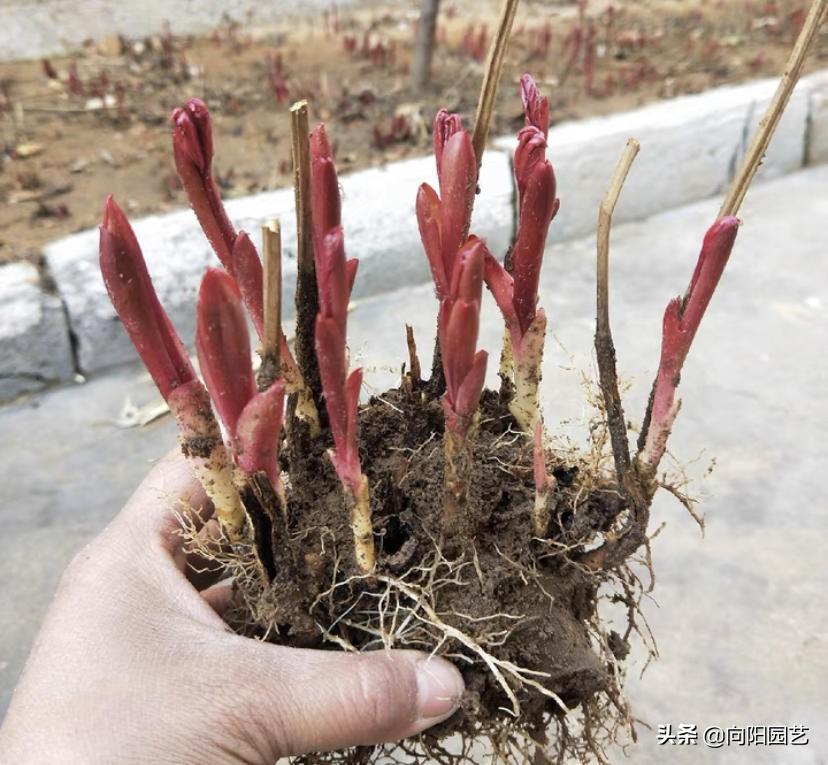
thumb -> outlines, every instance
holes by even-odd
[[[280,647],[228,636],[235,645],[232,664],[224,664],[225,671],[233,665],[238,676],[230,680],[237,693],[228,696],[235,707],[227,719],[243,724],[245,742],[272,762],[279,757],[394,741],[415,735],[450,716],[458,708],[464,688],[462,677],[456,668],[444,659],[414,651],[373,651],[359,654]],[[239,707],[247,713],[240,719]]]

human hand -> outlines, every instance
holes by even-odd
[[[464,689],[460,674],[446,660],[407,650],[358,654],[279,647],[234,635],[219,615],[229,602],[230,588],[224,583],[204,587],[187,563],[173,510],[179,497],[197,509],[207,503],[184,459],[170,454],[154,468],[113,522],[75,558],[65,573],[40,632],[0,733],[0,762],[18,765],[132,764],[271,765],[281,756],[391,741],[414,735],[451,715]]]

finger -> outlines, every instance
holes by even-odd
[[[183,570],[186,563],[186,557],[183,552],[183,537],[180,533],[182,516],[196,533],[212,515],[212,506],[179,449],[170,452],[158,461],[129,499],[120,517],[132,533],[150,543],[157,541],[172,555],[178,567]]]
[[[243,690],[242,708],[252,710],[253,719],[245,721],[244,730],[238,732],[274,761],[283,756],[389,742],[415,735],[450,716],[458,706],[464,689],[462,677],[455,667],[443,659],[412,651],[380,651],[357,654],[284,648],[228,636],[235,646],[231,665],[223,664],[234,676],[227,681],[235,688]]]
[[[222,617],[233,601],[234,593],[234,581],[231,577],[220,581],[203,590],[200,595],[217,614]]]

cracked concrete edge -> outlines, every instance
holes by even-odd
[[[0,268],[0,304],[4,321],[0,322],[0,401],[7,400],[23,393],[38,390],[52,382],[69,378],[74,372],[71,344],[67,321],[60,297],[44,289],[38,269],[27,263],[13,263]]]
[[[745,150],[747,142],[778,81],[764,80],[673,99],[607,117],[562,123],[549,130],[549,153],[556,171],[562,207],[549,232],[553,242],[588,235],[594,230],[597,206],[626,139],[632,135],[643,145],[615,215],[618,222],[639,219],[723,192]],[[71,376],[74,372],[93,373],[134,359],[134,353],[109,304],[97,267],[97,230],[88,230],[47,245],[44,251],[48,279],[55,285],[57,296],[43,289],[22,288],[13,266],[0,266],[0,301],[4,315],[40,311],[40,330],[32,333],[11,315],[0,335],[0,402]],[[429,280],[413,212],[416,189],[421,182],[436,183],[433,159],[424,156],[341,177],[346,248],[361,261],[354,295],[357,299]],[[186,342],[193,338],[195,291],[205,266],[216,263],[190,209],[138,219],[134,224],[161,299]],[[808,164],[828,162],[828,69],[800,81],[760,170],[760,179],[778,177]],[[484,159],[472,230],[487,239],[494,254],[503,255],[512,236],[514,196],[510,161],[515,138],[496,138]],[[228,213],[239,228],[249,231],[257,241],[261,223],[277,215],[283,224],[285,306],[293,306],[292,277],[295,273],[293,191],[285,189],[227,201]]]

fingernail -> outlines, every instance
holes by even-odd
[[[428,657],[417,663],[418,706],[420,720],[445,718],[453,712],[459,705],[464,689],[464,682],[459,672],[452,664],[445,660],[437,657]]]

